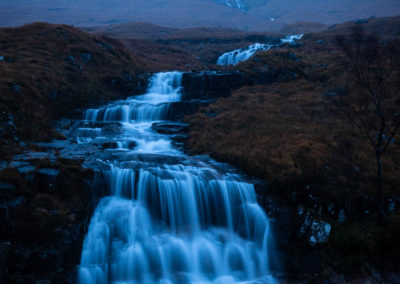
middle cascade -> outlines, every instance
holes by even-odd
[[[157,73],[151,80],[147,94],[124,101],[120,101],[106,107],[88,110],[84,119],[89,122],[122,122],[126,133],[134,138],[139,137],[141,141],[138,147],[124,154],[137,158],[103,161],[109,164],[110,169],[106,174],[109,180],[110,194],[100,201],[92,217],[83,247],[78,275],[78,283],[251,283],[256,280],[265,283],[274,283],[269,266],[269,242],[271,237],[268,218],[257,203],[254,186],[246,181],[238,174],[219,163],[194,157],[187,157],[170,143],[166,145],[166,138],[151,130],[151,123],[164,120],[170,103],[180,101],[180,82],[182,74],[178,72]]]

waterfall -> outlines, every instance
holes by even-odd
[[[84,284],[97,283],[248,283],[255,280],[264,283],[275,283],[270,271],[269,262],[269,240],[271,236],[269,221],[261,207],[257,204],[254,186],[245,180],[236,172],[213,161],[186,156],[171,145],[168,136],[157,134],[151,128],[151,122],[164,120],[164,111],[168,111],[169,103],[180,101],[181,72],[167,72],[154,75],[145,95],[114,103],[99,109],[88,110],[85,114],[85,121],[93,123],[122,123],[124,132],[120,134],[124,139],[128,136],[137,143],[138,147],[128,152],[133,158],[117,159],[113,161],[102,161],[110,166],[106,174],[110,188],[108,196],[100,201],[92,217],[83,246],[80,265],[78,269],[78,283]],[[119,141],[119,147],[113,151],[121,151]],[[80,137],[80,141],[86,141],[84,137]],[[119,140],[120,136],[111,138]]]
[[[217,65],[221,65],[225,66],[232,65],[236,65],[241,62],[245,61],[251,57],[259,51],[264,50],[269,50],[274,47],[278,47],[284,44],[289,44],[293,43],[297,40],[301,39],[303,35],[293,35],[287,36],[281,39],[279,44],[272,45],[270,44],[266,44],[256,43],[248,47],[243,49],[239,49],[224,53],[219,57],[217,61]]]
[[[85,112],[85,120],[92,121],[120,121],[124,122],[137,121],[153,121],[166,119],[168,107],[168,103],[180,101],[180,88],[182,77],[182,72],[168,72],[166,73],[159,73],[152,77],[150,81],[150,87],[147,93],[142,96],[137,96],[131,99],[123,101],[119,101],[111,105],[98,109],[90,109]]]

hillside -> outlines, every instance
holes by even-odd
[[[277,42],[283,36],[276,33],[254,32],[238,30],[239,29],[209,27],[174,29],[155,25],[147,23],[126,23],[86,28],[80,28],[84,31],[100,35],[112,37],[118,39],[124,43],[126,47],[136,54],[145,59],[147,63],[146,68],[151,71],[182,70],[201,70],[207,68],[221,68],[215,65],[219,56],[225,52],[246,47],[257,42]]]
[[[149,15],[144,12],[158,4],[150,13],[169,10],[160,23],[175,17],[177,26],[190,25],[188,19],[175,16],[195,17],[199,10],[189,7],[192,1],[179,2],[183,7],[170,8],[170,1],[114,2],[102,0],[91,8],[82,1],[59,1],[57,8],[48,9],[41,15],[55,21],[95,23],[99,26],[83,29],[65,25],[35,23],[16,28],[0,28],[0,283],[72,283],[79,262],[93,207],[113,181],[104,168],[110,165],[116,170],[115,183],[131,186],[139,182],[126,182],[119,173],[124,172],[136,163],[140,172],[150,163],[152,174],[170,162],[173,170],[159,176],[167,182],[166,190],[173,182],[185,189],[199,183],[184,181],[181,176],[201,171],[209,155],[217,161],[213,167],[220,169],[231,167],[218,162],[226,162],[239,169],[225,176],[243,176],[245,181],[254,184],[257,195],[252,199],[249,208],[256,199],[271,220],[270,225],[264,227],[276,233],[275,244],[281,251],[284,267],[283,283],[399,283],[400,262],[398,240],[400,238],[400,134],[390,139],[385,138],[390,146],[383,156],[384,188],[382,195],[376,193],[376,161],[371,143],[355,127],[344,112],[343,100],[351,99],[353,94],[365,94],[365,89],[354,81],[346,56],[338,46],[338,35],[351,42],[355,28],[365,29],[367,43],[374,43],[373,35],[384,39],[379,44],[390,44],[396,63],[385,87],[394,95],[389,104],[390,109],[398,110],[400,89],[400,17],[368,18],[329,26],[317,22],[300,22],[282,27],[277,17],[275,28],[284,34],[306,33],[299,41],[258,53],[235,66],[215,66],[216,58],[223,53],[258,42],[280,43],[281,34],[237,30],[251,22],[256,27],[257,16],[246,22],[250,13],[268,15],[263,9],[268,5],[291,18],[311,17],[301,9],[315,5],[318,11],[333,9],[332,1],[304,0],[300,9],[294,1],[286,1],[298,9],[298,14],[284,9],[275,1],[202,1],[202,9],[216,9],[211,13],[196,19],[202,24],[208,17],[216,18],[210,25],[232,25],[225,17],[231,17],[235,27],[174,28],[141,22],[102,26],[105,15],[99,5],[108,5],[110,22],[118,11],[124,10],[123,16],[143,19]],[[151,128],[130,128],[121,132],[128,122],[115,123],[119,112],[108,121],[78,121],[82,119],[80,108],[101,108],[93,111],[100,120],[106,112],[105,103],[143,92],[151,72],[174,70],[191,71],[182,75],[181,89],[174,79],[171,84],[175,98],[178,90],[195,89],[182,95],[184,102],[171,101],[172,111],[179,118],[192,111],[196,113],[184,117],[183,121],[162,125],[158,120]],[[144,152],[125,154],[140,147],[139,139],[171,131],[171,144],[187,151],[172,157],[168,144],[168,152],[147,152],[165,142],[163,139],[142,146],[149,146]],[[348,18],[365,10],[349,9],[355,5],[368,6],[369,1],[337,2],[349,13],[336,12]],[[184,155],[201,155],[187,158],[188,169],[173,175]],[[37,6],[24,0],[18,2],[29,6],[31,12],[25,19],[35,19]],[[3,11],[12,24],[15,9],[10,3]],[[70,120],[58,121],[65,137],[53,130],[55,119],[74,117]],[[212,242],[219,246],[230,239],[220,233]],[[375,11],[390,10],[394,2],[386,0]],[[129,139],[126,147],[118,145],[119,140],[104,141],[103,138]],[[138,106],[120,100],[112,108],[118,104],[131,110]],[[381,196],[385,216],[380,216],[378,205]],[[120,226],[129,220],[114,214]],[[335,16],[335,12],[320,22],[329,23]],[[98,8],[96,18],[84,15]],[[324,241],[314,240],[329,229]],[[72,3],[75,10],[68,10],[63,5]],[[49,144],[37,143],[58,138]],[[205,190],[212,180],[204,180]],[[136,175],[127,175],[131,181],[136,180]],[[165,101],[156,101],[154,105],[164,105]],[[129,168],[120,168],[128,160]],[[64,17],[78,11],[73,18]],[[161,222],[154,223],[157,232]],[[44,5],[51,1],[35,1]],[[391,119],[399,119],[396,111]],[[226,197],[216,199],[217,204]]]
[[[0,29],[0,98],[0,116],[2,146],[7,146],[9,140],[28,139],[41,140],[55,137],[51,126],[53,119],[59,118],[68,112],[91,103],[98,104],[105,100],[115,99],[132,94],[140,89],[139,85],[138,72],[142,71],[140,60],[133,55],[118,41],[100,36],[91,35],[69,26],[38,23],[17,28],[8,28]]]
[[[80,0],[72,1],[59,1],[55,2],[43,0],[22,0],[18,1],[6,1],[0,2],[0,26],[12,26],[24,24],[36,21],[71,24],[78,26],[96,26],[110,24],[133,22],[148,22],[159,25],[177,28],[207,26],[237,28],[249,30],[277,30],[287,24],[292,24],[298,22],[318,22],[330,25],[336,23],[360,18],[392,16],[400,13],[400,7],[397,0],[354,0],[350,1],[342,0],[331,1],[321,0],[307,0],[303,1],[291,0],[242,0],[238,1],[206,0],[168,0],[146,1],[131,0],[101,1]]]
[[[230,97],[221,99],[185,119],[191,125],[186,149],[193,154],[209,154],[215,159],[233,164],[250,174],[267,180],[267,186],[259,188],[260,199],[266,198],[266,206],[277,219],[276,231],[290,232],[289,240],[280,239],[287,252],[286,266],[294,278],[313,283],[323,278],[330,282],[337,281],[338,273],[348,282],[361,281],[376,268],[380,272],[377,284],[384,279],[391,283],[396,283],[396,277],[400,264],[396,256],[399,252],[397,244],[399,221],[399,190],[400,184],[399,133],[383,158],[385,178],[384,204],[387,215],[384,223],[377,222],[376,165],[373,147],[348,119],[341,109],[340,98],[354,92],[361,92],[344,62],[344,55],[335,43],[337,35],[343,34],[350,39],[353,27],[364,27],[368,34],[382,35],[386,40],[393,40],[398,61],[400,57],[398,46],[398,17],[389,19],[375,19],[361,23],[345,23],[321,32],[306,34],[298,46],[262,52],[232,68],[243,72],[246,85],[234,91]],[[328,244],[312,247],[305,236],[308,222],[319,222],[321,219],[332,225],[332,232]],[[399,94],[398,77],[400,72],[396,71],[391,76],[390,90]],[[285,223],[287,209],[290,213],[290,226],[282,228]]]

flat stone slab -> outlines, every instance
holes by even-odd
[[[189,124],[182,123],[168,122],[157,122],[152,124],[152,129],[161,134],[180,134],[186,132],[189,126]]]

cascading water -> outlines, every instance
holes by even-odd
[[[266,44],[256,43],[247,47],[248,48],[234,50],[223,54],[219,57],[217,61],[217,65],[229,66],[230,65],[236,65],[241,62],[245,61],[251,57],[257,52],[262,50],[266,51],[272,49],[270,48],[275,48],[288,43],[293,43],[297,40],[301,39],[303,35],[293,35],[287,36],[281,39],[279,44],[271,45],[273,44]]]
[[[78,274],[78,282],[82,284],[97,283],[240,283],[275,283],[269,269],[269,254],[268,250],[270,236],[269,221],[264,212],[257,203],[254,186],[244,180],[236,173],[230,170],[224,171],[220,164],[195,157],[187,157],[179,150],[173,147],[168,136],[157,134],[151,127],[152,123],[165,119],[165,113],[168,109],[168,103],[180,101],[180,73],[176,72],[158,73],[152,78],[147,94],[124,101],[120,101],[104,108],[88,110],[85,115],[86,123],[121,123],[123,130],[116,139],[133,139],[138,146],[132,150],[127,149],[118,156],[122,146],[114,150],[115,161],[104,161],[111,168],[107,171],[110,187],[109,195],[100,201],[91,220],[86,238],[84,242]],[[94,138],[80,137],[81,143]]]

